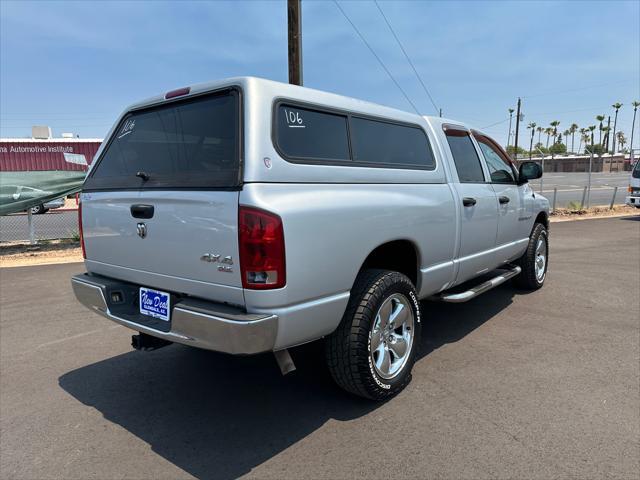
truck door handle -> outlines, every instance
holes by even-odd
[[[136,205],[131,205],[130,210],[132,217],[142,219],[149,219],[153,217],[154,213],[154,205],[134,204]]]
[[[463,200],[463,204],[465,207],[472,206],[476,205],[477,202],[475,198],[469,197],[464,197]]]
[[[499,199],[499,203],[501,204],[505,204],[510,202],[510,198],[507,196],[500,196]]]

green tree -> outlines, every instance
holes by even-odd
[[[511,157],[516,158],[516,153],[515,146],[510,144],[507,148],[507,152]],[[526,150],[519,146],[518,145],[517,151],[517,155],[521,156],[526,154],[527,152]]]
[[[548,150],[550,138],[553,133],[553,128],[549,127],[545,128],[544,132],[547,136],[546,143],[546,147]]]
[[[538,133],[538,144],[541,144],[541,134],[543,133],[544,129],[543,127],[539,126],[536,129],[536,130]]]
[[[529,156],[530,161],[531,159],[533,146],[533,142],[536,129],[536,125],[537,126],[535,122],[530,122],[527,127],[531,131],[530,134],[530,141]]]
[[[602,145],[602,136],[603,122],[605,118],[605,115],[600,115],[596,116],[596,119],[599,123],[599,144]]]
[[[549,151],[549,149],[544,146],[541,142],[539,142],[534,145],[534,150],[538,151],[538,150],[544,154],[547,154]]]
[[[569,131],[572,136],[571,151],[574,152],[575,152],[574,147],[575,137],[575,133],[578,131],[579,127],[576,123],[572,123],[569,129]]]
[[[552,135],[554,140],[553,144],[554,142],[555,144],[558,132],[558,131],[557,127],[560,125],[560,121],[555,120],[551,122],[550,121],[550,125],[553,129]]]
[[[602,134],[603,135],[605,139],[604,144],[602,144],[602,152],[604,153],[608,153],[608,142],[609,134],[611,130],[611,126],[603,126],[601,130]]]
[[[578,153],[580,152],[583,141],[585,145],[585,150],[589,140],[589,130],[586,128],[581,128],[580,131],[580,144],[578,149]]]
[[[627,142],[627,140],[622,130],[618,131],[617,131],[615,136],[616,136],[618,143],[619,147],[619,151],[624,152],[624,146]]]
[[[584,128],[580,128],[579,131],[580,134],[579,139],[579,145],[577,153],[580,153],[581,150],[582,144],[585,140],[585,135],[587,131],[588,130]]]
[[[614,122],[613,131],[612,150],[612,154],[616,154],[616,148],[615,144],[616,138],[616,134],[617,118],[619,109],[622,107],[622,103],[617,102],[612,105],[612,109],[613,107],[615,111]]]
[[[550,152],[555,155],[555,154],[559,154],[566,153],[567,149],[565,144],[558,142],[554,143],[550,149]]]
[[[587,128],[587,129],[590,133],[590,143],[592,147],[593,147],[594,143],[594,132],[596,129],[597,128],[596,125],[592,125],[588,127]],[[592,152],[593,148],[588,151],[590,153]],[[585,152],[587,152],[586,148],[585,146]],[[593,153],[598,153],[594,151],[593,151]]]
[[[601,155],[604,151],[603,145],[599,144],[590,144],[585,147],[585,152],[590,154],[593,150],[593,153],[597,155]]]

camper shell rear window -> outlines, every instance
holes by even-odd
[[[133,111],[123,118],[86,180],[83,189],[88,190],[138,189],[237,188],[241,182],[241,129],[240,91],[236,88],[228,88],[224,90]]]

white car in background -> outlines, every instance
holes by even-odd
[[[626,198],[625,204],[639,208],[640,208],[640,159],[635,164],[630,177],[629,185],[628,190],[629,194]]]

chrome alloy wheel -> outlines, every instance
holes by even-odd
[[[403,294],[395,293],[386,299],[377,312],[370,335],[370,352],[371,360],[377,374],[384,379],[391,379],[401,372],[410,355],[414,336],[414,313],[408,300]]]
[[[535,252],[535,272],[536,278],[538,282],[542,282],[544,279],[546,274],[547,254],[547,248],[546,235],[541,234],[538,239]]]

